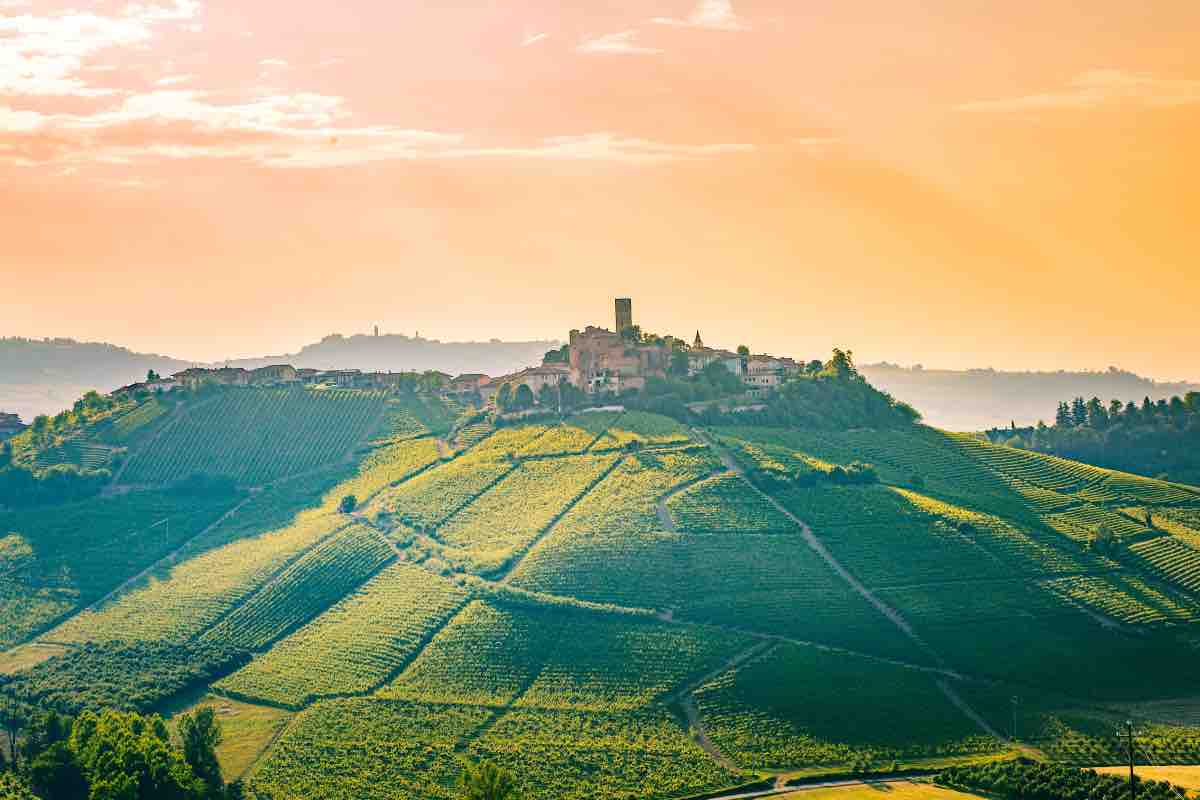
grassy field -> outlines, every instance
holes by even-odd
[[[1193,797],[1200,791],[1200,766],[1137,766],[1134,773],[1143,780],[1167,781],[1190,790]],[[1128,767],[1112,767],[1102,766],[1095,768],[1098,772],[1115,775],[1123,778],[1128,776]]]
[[[222,740],[216,751],[224,779],[230,781],[242,779],[279,734],[294,715],[290,712],[273,707],[249,704],[214,695],[206,695],[185,711],[189,712],[205,707],[212,707],[222,730]]]
[[[896,781],[892,782],[870,782],[846,786],[804,789],[791,793],[779,795],[779,800],[964,800],[978,796],[939,787],[926,783],[910,781]]]

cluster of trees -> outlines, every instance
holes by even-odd
[[[221,740],[221,729],[210,706],[179,717],[175,738],[160,716],[115,711],[85,712],[74,718],[62,716],[53,711],[30,711],[24,720],[24,736],[18,741],[12,719],[22,711],[11,705],[0,711],[0,720],[10,732],[10,746],[1,766],[7,773],[0,785],[1,789],[7,783],[14,797],[44,800],[241,800],[245,795],[241,783],[224,783],[215,751]]]
[[[1140,474],[1191,483],[1200,483],[1200,392],[1192,392],[1183,397],[1177,396],[1155,402],[1146,396],[1140,404],[1115,400],[1105,403],[1095,396],[1090,401],[1078,396],[1071,402],[1059,402],[1053,426],[1040,423],[1034,428],[1007,428],[988,431],[989,438],[995,442]]]
[[[1038,762],[1022,758],[1014,760],[951,768],[939,773],[937,783],[959,790],[1012,800],[1126,800],[1130,797],[1128,781],[1114,775],[1100,774],[1091,770]],[[1140,800],[1176,800],[1187,795],[1187,791],[1166,782],[1136,780],[1135,785],[1136,797]]]
[[[878,473],[872,464],[855,461],[848,465],[835,465],[828,470],[808,469],[799,469],[790,475],[776,470],[758,469],[751,471],[749,477],[756,483],[765,487],[769,485],[793,485],[801,487],[815,487],[824,482],[835,485],[847,486],[875,484],[879,482]]]

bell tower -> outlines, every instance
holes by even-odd
[[[632,301],[630,298],[617,298],[615,301],[615,314],[616,332],[620,333],[633,326]]]

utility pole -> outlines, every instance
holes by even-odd
[[[1014,742],[1017,740],[1017,711],[1019,699],[1016,695],[1011,698],[1012,710],[1012,738]]]
[[[1126,724],[1126,728],[1130,774],[1129,782],[1130,800],[1136,800],[1135,773],[1135,761],[1134,738],[1133,724],[1132,720],[1127,720]]]

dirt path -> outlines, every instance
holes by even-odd
[[[979,728],[998,741],[1010,741],[1004,736],[997,731],[976,711],[962,698],[955,687],[951,685],[947,679],[941,678],[936,681],[939,688],[951,703],[976,724]]]
[[[821,557],[831,569],[856,592],[888,619],[896,628],[922,651],[929,655],[939,667],[946,668],[946,662],[913,629],[900,613],[878,597],[842,565],[806,523],[795,515],[776,499],[748,480],[747,484],[781,513],[797,525],[808,546]],[[944,677],[935,681],[946,698],[984,732],[1000,741],[1007,741],[977,712],[964,700]],[[697,431],[698,435],[713,449],[728,468],[745,478],[740,467],[729,453],[710,438],[706,432]]]
[[[612,464],[606,469],[569,503],[559,511],[547,526],[527,545],[514,556],[504,574],[497,583],[507,585],[511,578],[525,558],[543,541],[550,535],[564,517],[602,482],[615,472],[624,461],[624,456],[616,457]]]
[[[713,759],[723,767],[732,772],[737,772],[741,769],[718,748],[708,735],[693,696],[695,690],[709,681],[749,660],[762,656],[774,649],[776,645],[761,641],[677,691],[670,699],[680,703],[689,725],[695,735],[696,743]]]
[[[855,786],[873,786],[881,784],[887,784],[911,782],[913,777],[922,777],[918,775],[910,775],[902,778],[854,779],[813,783],[791,786],[777,786],[771,789],[725,795],[711,798],[709,800],[750,800],[758,798],[797,793],[811,790]]]
[[[198,540],[205,536],[232,517],[254,497],[254,493],[250,493],[215,521],[194,536],[181,543],[177,548],[145,568],[91,604],[72,613],[72,617],[76,616],[90,610],[98,609],[156,570],[177,563],[182,553]]]

